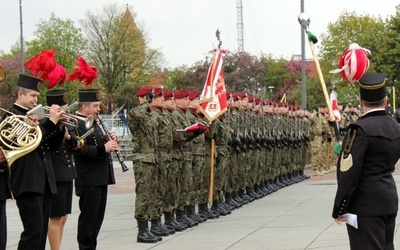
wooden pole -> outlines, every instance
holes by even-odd
[[[310,46],[312,53],[316,66],[320,80],[320,83],[323,90],[323,92],[328,109],[329,113],[329,121],[333,122],[335,121],[335,117],[334,117],[332,108],[330,102],[329,96],[327,90],[326,85],[319,62],[319,60],[316,54],[314,45],[312,41],[309,41]]]
[[[210,171],[210,177],[209,194],[209,199],[208,199],[210,204],[212,204],[213,200],[213,196],[214,178],[214,164],[215,146],[215,141],[213,138],[211,141],[211,150]]]

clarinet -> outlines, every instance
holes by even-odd
[[[125,172],[129,170],[129,168],[125,165],[124,160],[119,150],[114,150],[115,153],[121,166],[122,170],[122,172]],[[110,133],[103,121],[100,115],[98,115],[98,119],[104,131],[109,138],[111,138]]]

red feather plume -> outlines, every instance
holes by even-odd
[[[44,81],[48,81],[47,88],[50,89],[59,84],[59,85],[63,84],[66,78],[66,72],[65,68],[61,65],[56,63],[55,57],[55,53],[54,49],[50,50],[45,50],[43,51],[26,62],[24,65],[35,77],[40,77]]]
[[[49,80],[49,82],[47,86],[48,89],[50,89],[57,85],[57,84],[62,85],[64,82],[66,78],[66,72],[65,68],[61,65],[60,64],[56,64],[55,68],[47,75],[47,79],[45,80]]]
[[[90,86],[97,77],[98,76],[98,72],[96,68],[87,63],[85,59],[81,57],[78,57],[77,61],[77,65],[73,71],[69,76],[68,79],[69,81],[78,80],[84,83],[85,88],[86,87]]]
[[[55,67],[56,65],[55,54],[54,50],[45,50],[40,53],[32,58],[24,64],[25,67],[30,70],[32,74],[36,77],[40,77],[43,78],[42,75],[46,75],[50,73]]]

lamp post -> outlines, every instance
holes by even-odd
[[[270,92],[270,99],[272,102],[272,96],[273,90],[276,88],[273,86],[268,86],[268,88]]]
[[[21,72],[24,73],[24,44],[23,31],[23,27],[22,10],[22,0],[19,0],[20,22],[20,36],[21,58]]]
[[[307,108],[307,104],[306,87],[306,80],[305,61],[305,31],[302,29],[305,27],[301,27],[301,52],[302,56],[301,71],[302,85],[301,83],[302,89],[302,108],[305,109]],[[301,12],[299,13],[304,13],[304,0],[301,0]]]

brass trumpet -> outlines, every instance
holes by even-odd
[[[85,126],[86,129],[90,129],[92,126],[94,121],[94,117],[91,115],[87,117],[83,117],[71,114],[64,111],[62,111],[62,116],[68,119],[66,120],[60,120],[60,122],[64,124],[72,127],[77,128],[79,120],[84,122]],[[50,111],[50,107],[48,106],[43,106],[39,103],[37,106],[27,112],[28,115],[35,115],[37,116],[39,120],[50,117],[50,115],[43,110]],[[69,107],[73,106],[74,105],[70,105]]]

